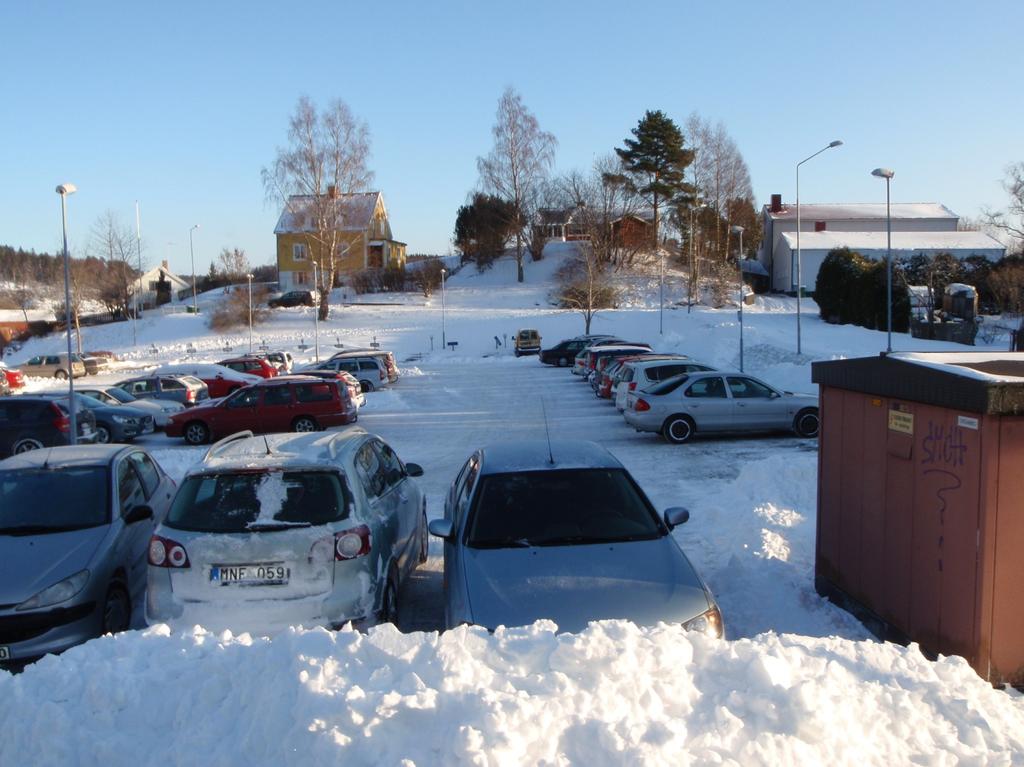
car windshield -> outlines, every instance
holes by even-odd
[[[646,389],[646,392],[653,395],[663,395],[673,392],[688,380],[690,376],[687,374],[681,374],[666,379]]]
[[[95,466],[75,467],[0,470],[0,535],[48,534],[98,526],[109,523],[107,470],[103,467]]]
[[[137,401],[137,398],[117,387],[111,387],[111,388],[103,390],[104,393],[120,402],[125,404]]]
[[[474,548],[512,548],[516,547],[590,544],[655,539],[668,532],[627,473],[620,469],[573,469],[486,475],[482,478],[469,523],[467,545]]]
[[[187,478],[179,489],[165,522],[171,528],[200,532],[229,533],[264,530],[277,530],[326,524],[347,519],[349,515],[350,499],[346,488],[336,473],[324,471],[246,471],[229,473],[196,475]]]

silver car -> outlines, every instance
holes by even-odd
[[[146,582],[146,552],[154,524],[167,511],[175,486],[151,457],[141,449],[119,445],[61,447],[35,450],[0,461],[0,664],[21,665],[49,653],[57,653],[101,634],[125,630],[131,625],[133,604],[140,603]]]
[[[444,540],[445,623],[450,628],[466,622],[487,627],[526,625],[540,619],[553,619],[563,631],[577,632],[596,619],[625,619],[648,625],[662,621],[679,623],[712,636],[724,636],[719,606],[669,531],[690,518],[687,510],[676,506],[659,515],[636,482],[616,458],[595,443],[582,441],[503,442],[477,451],[468,459],[448,492],[444,518],[430,521],[430,532]]]
[[[112,385],[89,388],[76,387],[76,392],[92,397],[111,406],[120,406],[132,408],[152,416],[156,427],[161,428],[165,427],[171,416],[185,409],[183,404],[171,400],[143,399],[137,398],[117,386]]]
[[[687,442],[697,433],[742,432],[759,432],[781,430],[792,430],[802,437],[816,437],[819,429],[818,399],[816,395],[783,392],[758,379],[742,373],[705,372],[675,376],[651,387],[636,397],[624,412],[625,421],[639,431],[660,433],[669,443],[680,444]]]
[[[424,497],[411,477],[423,475],[417,464],[404,464],[385,442],[354,426],[342,432],[253,436],[250,431],[230,436],[211,447],[201,464],[185,476],[165,522],[157,528],[150,544],[146,614],[148,623],[179,621],[221,629],[274,630],[291,625],[339,626],[349,621],[370,623],[397,618],[400,583],[426,558],[428,541]]]

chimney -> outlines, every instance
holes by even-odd
[[[770,211],[773,213],[779,213],[782,209],[782,194],[771,194],[771,200]]]
[[[163,269],[169,271],[168,261],[166,260],[162,260],[161,264]]]
[[[817,232],[821,232],[826,231],[826,221],[816,221],[814,231]]]
[[[337,187],[334,185],[329,185],[327,189],[327,194],[330,199],[337,199],[338,197]]]

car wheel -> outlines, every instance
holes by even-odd
[[[191,445],[202,445],[209,441],[210,437],[210,430],[202,421],[192,421],[187,424],[183,431],[183,435],[186,442]]]
[[[691,418],[681,415],[675,415],[666,420],[662,429],[662,433],[665,440],[673,444],[682,444],[690,440],[695,430],[695,426]]]
[[[14,454],[19,454],[34,450],[43,448],[43,444],[39,440],[32,438],[28,438],[17,441],[14,445],[12,452]]]
[[[820,423],[818,411],[812,408],[808,408],[799,412],[794,421],[794,430],[800,437],[813,438],[818,436]]]
[[[563,357],[560,357],[557,362],[558,367],[564,367],[568,366],[568,362],[567,358]]]
[[[97,423],[95,428],[96,432],[96,442],[99,444],[109,444],[111,441],[111,434],[108,426],[103,424]]]
[[[427,561],[429,553],[429,537],[427,529],[427,522],[426,513],[424,509],[421,518],[419,563],[422,564]]]
[[[312,417],[306,416],[302,416],[295,419],[292,424],[292,429],[294,432],[305,433],[314,432],[318,430],[317,422]]]
[[[514,356],[517,358],[520,357],[520,353],[518,349],[517,348],[514,352]]]
[[[363,393],[372,392],[375,390],[373,382],[363,378],[360,382],[360,388]]]
[[[58,369],[60,370],[55,371],[54,376],[56,379],[65,380],[68,378],[68,373],[62,369]]]
[[[130,627],[131,608],[128,596],[124,589],[118,585],[112,585],[107,592],[103,609],[103,617],[102,634],[123,632]]]
[[[382,622],[389,622],[397,626],[399,609],[397,579],[393,572],[389,577],[382,600],[381,611],[381,618]]]

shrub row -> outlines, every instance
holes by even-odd
[[[818,271],[814,297],[819,307],[821,317],[827,322],[839,324],[853,324],[872,329],[887,329],[886,294],[886,263],[865,258],[858,253],[847,248],[838,248],[829,252]],[[905,280],[898,264],[894,262],[892,280],[892,331],[907,332],[910,321],[910,302]]]

